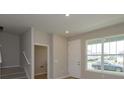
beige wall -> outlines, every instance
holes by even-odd
[[[84,34],[68,38],[69,42],[70,40],[81,39],[81,47],[82,51],[81,49],[82,53],[81,55],[82,59],[81,58],[82,62],[82,66],[81,64],[82,68],[82,78],[124,78],[124,76],[120,76],[107,74],[103,74],[94,72],[90,72],[85,70],[86,61],[84,60],[86,60],[85,51],[86,49],[85,44],[86,40],[91,39],[100,38],[108,36],[115,35],[124,34],[124,24],[120,24],[116,25],[102,29],[96,30],[97,31],[88,32]]]
[[[65,37],[57,35],[53,35],[53,62],[54,62],[53,66],[54,70],[53,69],[54,74],[54,78],[58,78],[61,77],[69,75],[68,74],[68,69],[67,54],[67,39]]]
[[[36,44],[35,49],[35,75],[47,73],[47,47],[43,46],[37,46]]]

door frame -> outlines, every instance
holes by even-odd
[[[50,77],[50,58],[49,54],[50,56],[50,51],[49,46],[50,45],[46,44],[35,43],[34,46],[34,72],[33,70],[34,74],[33,76],[35,80],[35,46],[42,46],[47,47],[47,79],[51,78]]]

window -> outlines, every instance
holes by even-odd
[[[108,72],[123,73],[124,73],[124,36],[113,36],[115,37],[103,38],[102,38],[94,40],[88,40],[87,43],[87,70],[99,71],[106,72],[104,71]]]
[[[97,64],[97,63],[101,65],[101,61],[102,51],[102,45],[101,40],[94,40],[96,41],[93,40],[91,41],[89,41],[88,44],[87,48],[87,52],[88,56],[87,54],[88,63],[87,68],[92,70],[97,69],[97,70],[101,70],[101,68],[100,67],[96,67],[96,69],[93,65],[93,64]]]

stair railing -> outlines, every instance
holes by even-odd
[[[28,65],[30,64],[30,63],[24,51],[22,52],[25,59]]]

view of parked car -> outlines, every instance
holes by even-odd
[[[109,63],[110,62],[104,62],[104,70],[112,71],[123,72],[123,67],[121,65]],[[94,69],[101,70],[101,62],[95,62],[97,63],[93,63],[92,66]]]

